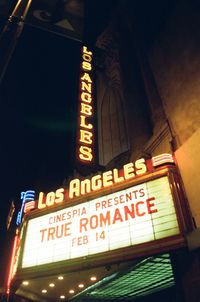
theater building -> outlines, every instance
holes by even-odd
[[[200,158],[198,150],[199,140],[200,109],[199,94],[200,63],[199,46],[199,5],[197,1],[170,1],[166,4],[151,4],[141,2],[141,4],[129,0],[113,2],[111,7],[103,2],[96,12],[94,2],[89,0],[86,23],[85,44],[81,49],[80,89],[79,93],[76,160],[77,158],[76,172],[72,178],[54,192],[35,192],[35,198],[25,203],[26,208],[22,222],[17,229],[7,282],[7,292],[10,300],[19,301],[107,301],[161,301],[194,302],[199,301],[200,290],[199,235],[199,176],[198,169]],[[101,20],[101,28],[97,30],[90,26],[94,17]],[[104,20],[103,13],[105,5],[109,12]]]
[[[143,158],[126,164],[120,169],[115,168],[82,180],[77,178],[70,181],[68,188],[60,188],[54,192],[44,193],[40,191],[37,202],[26,198],[24,205],[25,216],[21,225],[16,233],[14,243],[9,276],[7,284],[7,293],[16,301],[23,299],[32,301],[83,300],[121,299],[133,300],[138,297],[143,297],[163,300],[165,296],[173,298],[177,295],[176,278],[173,269],[173,254],[186,248],[185,234],[193,229],[184,194],[181,188],[180,177],[171,154],[163,154],[147,160]]]

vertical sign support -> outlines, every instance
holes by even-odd
[[[33,0],[18,0],[17,3],[2,32],[0,35],[0,42],[1,46],[0,51],[0,83],[1,83],[3,79],[9,63],[16,46],[18,39],[20,36],[22,32],[24,26],[24,22],[30,6],[32,1]]]

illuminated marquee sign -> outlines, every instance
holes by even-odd
[[[82,51],[82,59],[81,68],[82,72],[80,80],[80,91],[81,89],[80,95],[79,118],[79,122],[78,129],[79,127],[78,140],[78,160],[85,163],[90,163],[93,161],[94,151],[94,144],[93,125],[91,122],[93,115],[93,102],[92,95],[93,85],[91,77],[92,69],[92,52],[88,50],[86,46],[83,46]]]
[[[110,187],[119,183],[122,183],[128,180],[130,180],[136,177],[144,174],[147,172],[147,168],[145,160],[143,158],[133,162],[123,165],[122,171],[115,168],[112,170],[107,171],[101,174],[94,175],[91,179],[87,178],[81,180],[77,178],[70,181],[68,193],[63,188],[57,189],[56,192],[50,192],[45,196],[44,192],[39,192],[38,207],[40,209],[42,209],[57,205],[67,200],[82,196],[106,188]]]
[[[86,178],[82,180],[76,178],[70,181],[68,190],[61,188],[58,189],[54,192],[50,192],[46,194],[43,192],[39,192],[38,205],[38,209],[42,209],[58,205],[66,201],[71,200],[78,197],[82,197],[88,194],[99,191],[103,189],[109,188],[121,183],[121,184],[150,172],[155,167],[165,164],[174,164],[173,158],[171,154],[163,154],[153,157],[150,161],[148,165],[144,158],[139,159],[134,162],[126,163],[120,170],[116,168],[106,171],[101,174],[97,174],[90,178]]]
[[[83,203],[35,218],[30,219],[28,223],[26,236],[22,260],[22,268],[26,268],[44,264],[54,263],[54,262],[90,256],[99,253],[111,251],[157,240],[180,234],[178,223],[168,177],[165,175],[159,178],[151,180],[141,184],[135,185],[117,192],[105,195]]]
[[[32,209],[34,209],[36,206],[36,202],[34,201],[35,195],[35,191],[31,190],[29,190],[25,192],[21,192],[21,208],[19,212],[18,213],[16,223],[18,225],[20,225],[21,221],[22,221],[23,213],[26,213]]]

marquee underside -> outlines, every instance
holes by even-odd
[[[174,293],[174,288],[175,284],[173,272],[171,264],[170,256],[167,252],[166,254],[158,255],[146,258],[140,261],[121,263],[114,265],[102,267],[82,272],[64,275],[64,279],[55,281],[55,288],[49,288],[48,284],[57,278],[57,276],[53,276],[29,280],[29,286],[25,287],[22,283],[17,291],[18,295],[37,301],[54,301],[59,299],[60,295],[65,295],[65,300],[76,302],[87,301],[94,301],[98,302],[107,301],[134,301],[139,298],[145,299],[145,296],[160,297],[166,293],[168,296]],[[88,286],[71,296],[68,292],[70,285],[73,289],[77,288],[77,281],[81,282]],[[96,274],[98,280],[94,283],[87,283],[86,279],[90,276]],[[42,294],[41,290],[46,287],[48,291],[46,294]]]

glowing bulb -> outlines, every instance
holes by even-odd
[[[23,281],[22,284],[26,286],[30,284],[29,283],[28,281]]]
[[[50,283],[49,286],[50,287],[55,287],[55,284],[54,283]]]
[[[58,280],[63,280],[65,278],[62,276],[58,276]]]
[[[65,299],[65,297],[66,296],[62,295],[61,294],[60,299]]]
[[[90,279],[92,281],[96,281],[97,280],[96,276],[91,276]]]
[[[81,283],[77,286],[80,288],[83,288],[84,286],[85,285]]]
[[[43,288],[42,293],[47,293],[47,291],[48,290],[44,289]]]
[[[70,294],[74,294],[76,292],[72,289],[70,290],[69,291]]]

